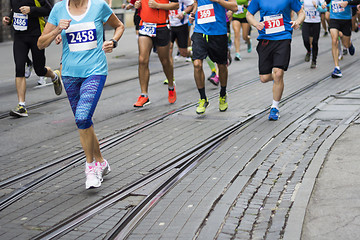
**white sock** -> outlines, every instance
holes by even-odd
[[[275,108],[279,110],[279,101],[277,101],[273,100],[273,102],[271,108]]]
[[[57,74],[54,73],[55,77],[53,78],[52,79],[53,82],[57,80],[58,78]]]
[[[19,102],[19,105],[25,106],[25,102]]]
[[[335,69],[336,67],[339,71],[340,69],[340,67],[339,66],[335,66]]]
[[[90,166],[95,167],[95,161],[94,161],[91,163],[86,162],[86,167],[88,168]]]

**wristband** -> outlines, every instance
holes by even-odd
[[[184,11],[182,12],[184,16],[188,14]]]

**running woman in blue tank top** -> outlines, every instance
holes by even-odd
[[[94,187],[100,187],[104,175],[110,172],[110,167],[107,161],[103,158],[99,147],[99,143],[94,131],[92,117],[104,86],[107,75],[107,63],[105,53],[110,53],[117,46],[117,42],[123,34],[124,26],[104,0],[64,0],[55,5],[51,12],[43,33],[38,41],[38,47],[41,49],[47,48],[59,33],[62,37],[63,52],[62,57],[62,78],[80,135],[80,139],[86,158],[86,165],[85,169],[86,179],[86,189]],[[103,27],[104,23],[108,24],[115,29],[113,38],[108,41],[103,41]]]

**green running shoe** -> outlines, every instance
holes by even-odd
[[[199,104],[196,110],[196,113],[199,114],[204,114],[206,109],[209,105],[208,99],[200,99],[199,102]]]
[[[227,110],[228,106],[227,99],[227,95],[226,95],[222,97],[220,95],[219,100],[219,108],[220,112],[223,112]]]

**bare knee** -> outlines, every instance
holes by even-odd
[[[195,60],[193,63],[194,67],[194,70],[197,71],[201,71],[202,69],[202,62],[199,60]]]
[[[260,81],[263,83],[265,83],[273,80],[272,75],[273,74],[267,74],[263,75],[260,75]]]
[[[145,56],[139,56],[139,65],[142,66],[148,66],[149,62],[149,58]]]

